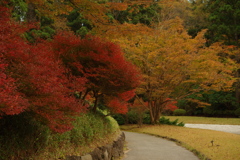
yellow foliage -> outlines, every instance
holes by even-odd
[[[206,41],[204,37],[205,30],[201,31],[195,38],[190,37],[182,25],[183,21],[177,17],[177,18],[162,22],[154,28],[150,28],[140,25],[124,24],[115,28],[115,31],[112,30],[107,32],[107,37],[120,45],[125,53],[126,57],[139,67],[142,72],[143,81],[137,92],[145,95],[150,102],[154,100],[156,105],[151,107],[154,111],[152,112],[161,112],[163,101],[171,95],[177,98],[183,97],[195,92],[198,92],[204,90],[226,90],[230,88],[235,81],[233,77],[232,72],[238,67],[233,61],[228,58],[224,58],[224,64],[219,54],[223,52],[227,52],[225,47],[221,44],[217,43],[209,47],[204,46]],[[198,102],[200,106],[206,106],[207,104]]]

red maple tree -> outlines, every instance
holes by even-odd
[[[18,114],[22,112],[29,107],[29,105],[28,101],[25,96],[18,91],[17,88],[18,87],[16,82],[17,80],[10,76],[9,73],[8,68],[10,67],[8,61],[7,62],[7,57],[14,55],[16,55],[20,56],[23,51],[25,44],[22,40],[18,35],[24,31],[24,28],[19,26],[17,23],[10,23],[9,12],[7,8],[0,6],[0,23],[1,21],[0,30],[0,117],[4,116],[5,115],[11,115]],[[11,60],[12,61],[17,61],[17,56],[16,58]]]
[[[122,93],[133,90],[139,83],[139,74],[135,66],[126,60],[119,46],[111,42],[95,37],[91,36],[87,36],[85,39],[81,39],[72,34],[64,32],[55,36],[53,46],[58,52],[58,56],[62,58],[63,63],[69,68],[74,76],[80,77],[84,77],[87,79],[87,83],[85,92],[80,95],[87,95],[90,91],[95,99],[93,110],[96,110],[99,98],[103,95],[118,97]],[[119,106],[123,104],[115,99],[114,98],[110,104],[114,103]],[[85,99],[85,96],[81,97]]]
[[[128,101],[132,99],[135,95],[135,90],[131,90],[129,91],[125,91],[127,92],[120,93],[116,96],[111,98],[107,103],[107,106],[110,108],[111,112],[115,113],[126,114],[128,112],[128,108],[129,104]]]
[[[62,62],[55,54],[49,42],[44,41],[31,45],[26,42],[23,38],[23,34],[29,27],[24,27],[20,24],[13,21],[9,18],[9,9],[0,6],[0,20],[1,24],[0,29],[0,107],[0,116],[18,114],[25,111],[35,113],[31,115],[44,122],[53,130],[57,132],[63,132],[71,129],[72,116],[84,111],[87,108],[81,104],[74,96],[74,89],[83,90],[86,81],[85,78],[77,78],[72,76],[62,63]]]
[[[87,107],[84,102],[87,95],[92,95],[95,100],[93,110],[96,110],[99,97],[104,95],[113,97],[112,102],[108,101],[109,107],[113,109],[117,112],[126,112],[127,107],[126,102],[135,95],[133,90],[139,83],[139,78],[137,68],[125,59],[120,47],[108,41],[93,36],[89,36],[85,39],[81,39],[68,32],[63,32],[57,35],[52,42],[37,40],[35,44],[29,44],[23,37],[23,33],[29,29],[27,25],[25,26],[10,19],[9,10],[4,7],[0,7],[0,77],[0,116],[18,114],[22,112],[31,112],[33,117],[47,124],[53,131],[60,132],[64,132],[72,128],[71,122],[73,121],[73,116],[85,111]],[[77,93],[80,99],[75,98]]]
[[[81,91],[84,88],[85,80],[84,78],[74,78],[68,73],[66,68],[62,64],[60,60],[56,58],[50,44],[48,42],[39,43],[31,48],[31,63],[25,64],[28,69],[29,77],[29,83],[34,87],[34,91],[36,95],[32,95],[30,98],[33,105],[34,103],[34,109],[36,113],[49,120],[49,127],[58,132],[62,132],[71,129],[70,123],[72,120],[68,115],[75,115],[78,113],[82,112],[86,109],[74,96],[74,89],[77,88]]]

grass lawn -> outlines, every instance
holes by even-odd
[[[182,122],[183,121],[184,123],[201,124],[221,124],[236,125],[240,125],[240,118],[221,118],[205,117],[200,117],[184,116],[165,116],[163,117],[168,118],[172,121],[176,119],[180,119],[179,120],[178,122]]]
[[[139,132],[154,135],[172,140],[178,142],[182,146],[195,153],[196,153],[201,160],[205,160],[209,159],[214,160],[240,160],[240,135],[235,134],[209,130],[189,128],[175,126],[165,125],[144,125],[141,129],[136,125],[122,125],[121,129],[135,132]],[[183,121],[184,123],[219,124],[240,124],[240,119],[222,118],[217,118],[195,117],[166,117],[172,120],[179,119],[179,122]],[[211,141],[214,141],[212,146]]]

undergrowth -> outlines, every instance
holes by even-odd
[[[172,125],[179,126],[183,126],[186,125],[182,122],[178,123],[178,119],[176,119],[172,121],[168,118],[162,117],[159,119],[159,123],[161,124]]]
[[[100,112],[96,113],[87,113],[77,117],[74,123],[74,128],[70,131],[61,134],[52,132],[44,125],[40,123],[30,116],[30,113],[24,113],[19,115],[11,116],[7,116],[1,119],[0,120],[0,160],[29,160],[36,159],[40,160],[63,159],[67,155],[81,155],[90,151],[94,148],[102,145],[106,143],[115,137],[119,131],[118,123],[112,118],[108,116],[107,117]]]

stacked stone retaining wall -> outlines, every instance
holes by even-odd
[[[104,146],[96,148],[90,153],[83,156],[66,156],[66,159],[64,160],[117,160],[124,155],[124,151],[125,134],[122,132],[119,137],[110,144],[108,144]]]

